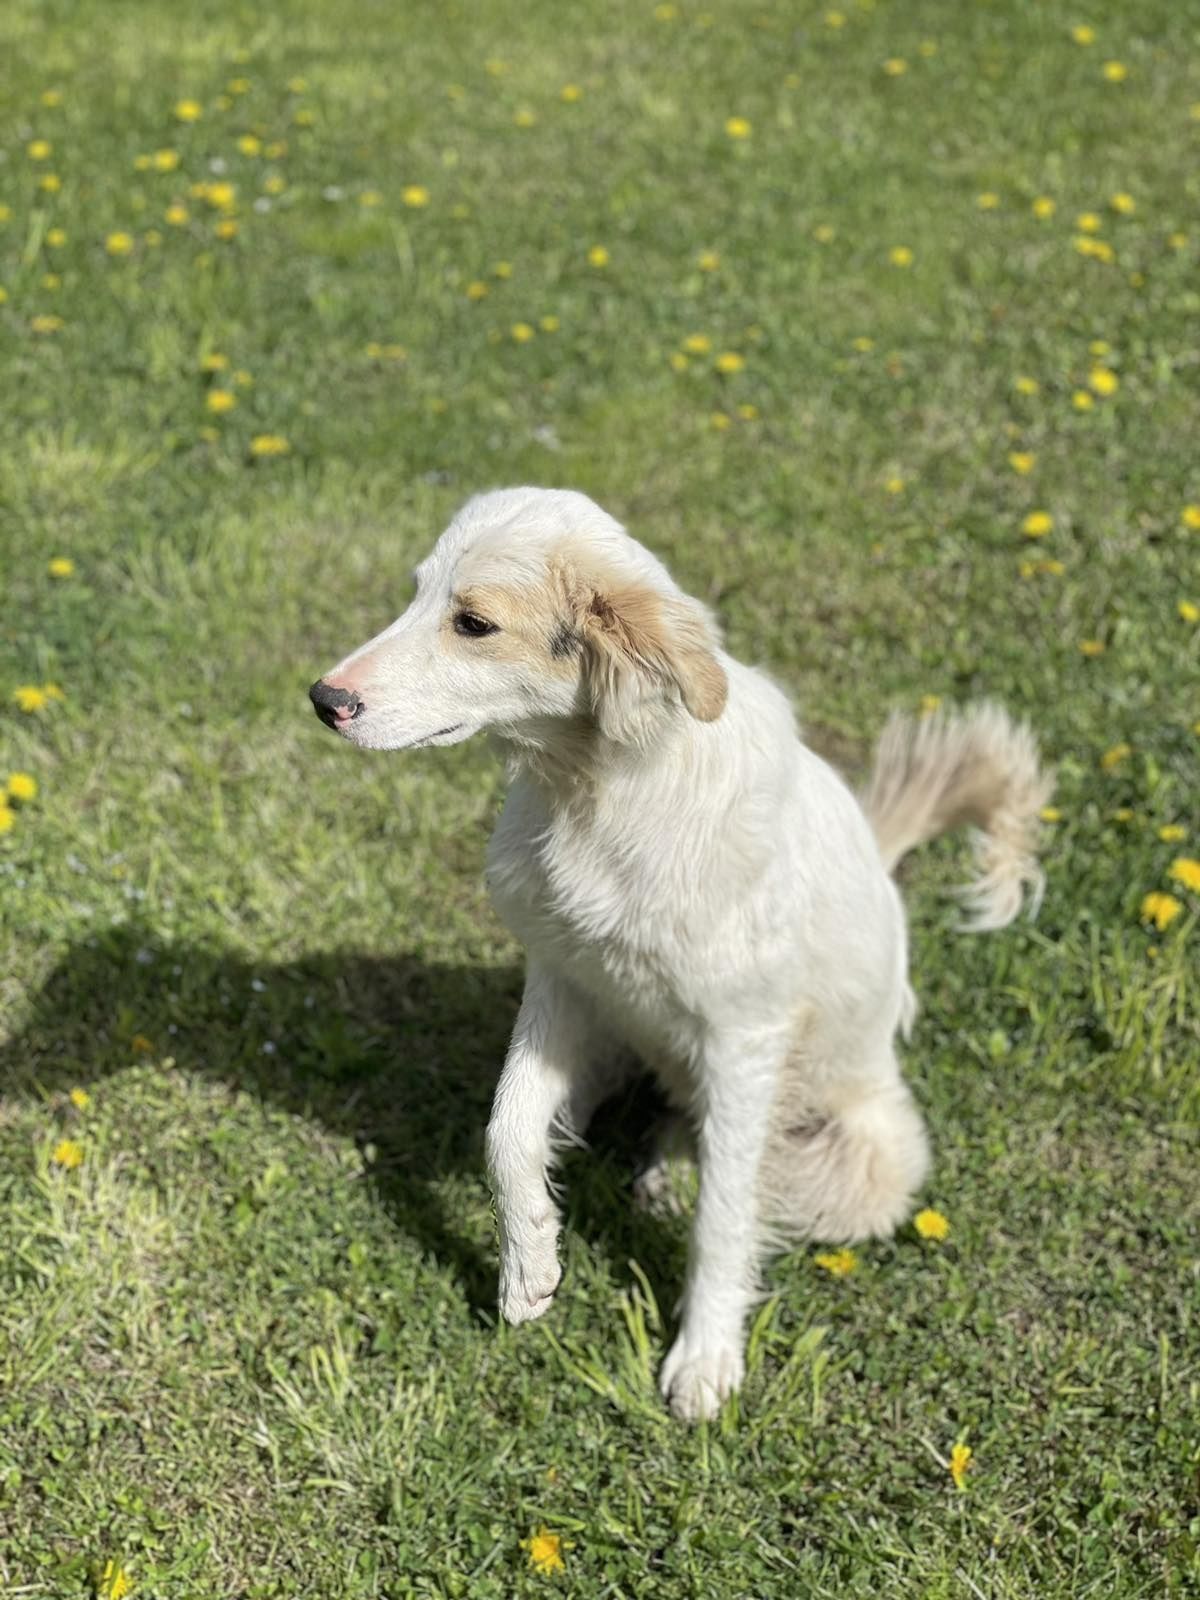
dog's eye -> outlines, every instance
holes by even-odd
[[[461,611],[455,615],[453,622],[455,631],[461,635],[469,637],[482,637],[499,631],[497,625],[468,611]]]

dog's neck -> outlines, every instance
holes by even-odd
[[[679,745],[688,738],[691,720],[680,707],[665,704],[648,718],[645,739],[637,744],[615,741],[604,736],[591,716],[584,713],[572,719],[546,719],[499,731],[495,736],[512,781],[524,777],[538,790],[551,812],[568,809],[576,813],[594,805],[602,789],[618,777],[629,778],[636,773],[647,777],[671,755],[675,772],[679,772]]]

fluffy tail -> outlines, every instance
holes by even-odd
[[[1030,890],[1031,910],[1036,911],[1045,881],[1036,859],[1039,813],[1053,790],[1053,776],[1041,767],[1035,738],[1027,725],[1014,723],[999,706],[986,702],[961,714],[936,713],[919,719],[894,712],[886,725],[876,749],[873,768],[861,800],[889,872],[914,846],[965,823],[979,830],[976,843],[978,878],[962,892],[971,908],[970,928],[981,931],[1003,927],[1018,915],[1026,889]]]

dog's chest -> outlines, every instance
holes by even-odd
[[[628,839],[586,822],[549,817],[514,792],[497,827],[488,851],[488,884],[499,915],[534,955],[600,999],[663,1021],[687,1007],[680,993],[682,975],[686,970],[686,931],[677,927],[669,853],[630,849]]]

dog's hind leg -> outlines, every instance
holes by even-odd
[[[878,1044],[858,1070],[829,1078],[806,1071],[803,1060],[791,1060],[772,1116],[772,1125],[760,1174],[758,1201],[764,1232],[781,1241],[808,1238],[839,1242],[890,1235],[908,1215],[930,1165],[924,1121],[900,1072],[890,1040]]]

